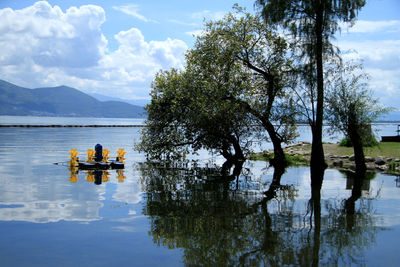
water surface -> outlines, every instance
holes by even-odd
[[[269,190],[275,172],[263,162],[247,162],[239,179],[225,182],[210,181],[215,175],[213,165],[222,161],[205,153],[199,161],[190,163],[188,167],[199,166],[189,170],[184,166],[157,166],[146,163],[144,157],[132,149],[134,142],[139,139],[139,128],[0,128],[0,254],[2,266],[64,266],[88,265],[103,266],[118,265],[122,266],[241,265],[255,266],[310,265],[316,260],[320,265],[397,266],[400,259],[398,240],[400,233],[400,182],[397,176],[378,174],[370,174],[362,186],[362,196],[354,202],[354,214],[349,214],[344,202],[351,197],[354,180],[352,174],[333,170],[326,170],[321,195],[321,211],[319,215],[310,208],[309,202],[311,195],[309,169],[304,167],[289,168],[281,177],[280,185],[269,199],[263,192]],[[77,148],[81,157],[98,142],[115,154],[118,148],[124,148],[127,152],[126,167],[122,173],[112,170],[102,174],[102,184],[96,184],[92,173],[85,171],[73,172],[67,167],[68,151],[72,148]]]

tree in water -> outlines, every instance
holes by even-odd
[[[261,12],[267,24],[280,26],[289,31],[300,46],[300,57],[305,59],[304,70],[307,70],[305,77],[305,84],[308,85],[312,102],[311,102],[313,114],[311,124],[312,133],[311,170],[311,183],[316,183],[322,185],[322,181],[316,180],[322,177],[321,172],[326,166],[324,155],[322,140],[322,129],[324,117],[324,60],[335,52],[330,40],[339,28],[339,21],[352,22],[355,20],[357,13],[365,4],[365,0],[260,0],[256,0],[256,4],[262,8]]]
[[[371,123],[381,115],[390,110],[380,105],[378,99],[374,98],[371,92],[368,88],[368,75],[363,72],[361,64],[355,64],[351,62],[346,63],[340,62],[336,65],[332,66],[331,73],[331,77],[332,81],[330,81],[326,98],[328,110],[327,120],[331,126],[331,131],[339,131],[349,138],[353,145],[356,168],[359,173],[365,173],[366,169],[364,151],[363,147],[366,142],[362,142],[371,136]]]
[[[249,140],[259,127],[255,126],[244,110],[239,106],[222,101],[219,92],[223,92],[225,86],[232,87],[234,80],[227,81],[215,80],[202,80],[189,71],[180,71],[173,69],[169,71],[160,71],[153,82],[151,95],[152,99],[150,104],[146,106],[148,117],[146,121],[146,126],[143,130],[141,142],[137,146],[138,150],[146,153],[148,158],[160,160],[173,160],[183,158],[190,150],[193,152],[203,149],[211,150],[222,155],[229,161],[237,161],[244,160],[246,151],[249,145]]]
[[[264,25],[260,17],[252,16],[236,6],[237,14],[229,14],[222,20],[207,23],[203,34],[198,37],[193,49],[188,51],[186,58],[186,68],[182,71],[173,70],[160,72],[153,83],[152,101],[147,107],[148,115],[147,126],[144,130],[142,141],[138,149],[156,157],[169,155],[178,156],[186,152],[187,147],[197,150],[201,148],[217,151],[229,161],[242,160],[252,138],[263,139],[262,128],[267,131],[274,146],[274,158],[273,165],[283,167],[287,165],[281,142],[290,142],[295,136],[295,116],[294,105],[288,88],[292,79],[290,68],[291,62],[287,57],[287,46],[285,40]]]
[[[246,13],[244,9],[235,6],[236,13],[230,13],[220,20],[208,22],[202,34],[197,40],[193,50],[188,53],[188,64],[187,69],[206,81],[216,79],[219,74],[218,79],[229,81],[235,78],[240,73],[245,80],[231,87],[225,87],[225,100],[234,105],[238,105],[245,109],[267,132],[274,148],[274,158],[271,163],[276,167],[285,167],[287,163],[281,144],[290,142],[296,136],[296,113],[292,97],[289,92],[293,82],[293,75],[291,61],[288,57],[288,47],[285,40],[265,25],[260,17]]]

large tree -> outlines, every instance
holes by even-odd
[[[244,160],[245,153],[250,144],[249,142],[257,128],[240,105],[234,105],[229,102],[224,101],[220,93],[224,92],[224,88],[234,86],[234,79],[228,81],[219,79],[205,80],[189,71],[180,71],[173,69],[169,71],[160,71],[152,83],[151,102],[146,108],[148,112],[148,117],[146,121],[146,126],[143,130],[142,139],[137,147],[139,151],[145,152],[149,158],[166,160],[182,158],[190,151],[196,151],[200,149],[210,150],[219,153],[229,161],[237,161]],[[239,74],[235,79],[241,79]]]
[[[352,22],[356,17],[357,12],[365,5],[365,0],[256,0],[256,4],[262,7],[262,14],[267,24],[278,25],[290,31],[293,36],[301,45],[302,55],[306,60],[308,68],[308,78],[310,79],[307,83],[311,86],[310,91],[316,85],[315,109],[313,108],[315,112],[311,126],[313,137],[311,157],[311,176],[312,182],[322,183],[322,181],[313,181],[313,177],[321,177],[320,173],[326,166],[322,143],[322,134],[324,103],[324,58],[334,51],[330,41],[339,28],[339,21]]]
[[[288,47],[285,40],[265,25],[260,17],[249,14],[239,7],[235,7],[236,13],[230,13],[220,20],[207,23],[202,35],[198,38],[193,50],[188,53],[188,64],[187,69],[205,80],[214,80],[220,75],[218,79],[231,80],[236,80],[236,86],[223,88],[228,89],[223,93],[228,101],[232,104],[241,106],[261,124],[268,133],[274,148],[274,158],[271,163],[275,166],[286,166],[287,162],[281,144],[292,140],[295,135],[295,113],[289,88],[292,84],[292,78],[291,61],[288,57]],[[239,74],[247,79],[245,85],[242,80],[238,81],[235,77]]]
[[[275,157],[272,162],[274,166],[283,167],[287,165],[281,142],[289,142],[295,135],[295,119],[293,105],[288,88],[291,84],[291,62],[287,56],[287,46],[285,40],[266,27],[260,17],[253,16],[236,7],[236,13],[227,15],[221,20],[207,23],[202,35],[198,37],[193,49],[189,50],[186,56],[186,68],[182,71],[163,71],[158,74],[152,85],[152,101],[147,107],[148,115],[147,126],[144,130],[143,138],[139,148],[150,155],[182,155],[187,147],[191,147],[195,150],[202,148],[218,151],[229,160],[236,160],[244,156],[242,151],[248,148],[248,141],[257,135],[262,127],[267,131],[273,144]]]

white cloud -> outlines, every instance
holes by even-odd
[[[199,29],[200,30],[195,30],[187,32],[186,33],[187,35],[194,36],[194,37],[201,36],[204,32],[203,30]]]
[[[340,41],[339,46],[342,51],[348,56],[359,57],[364,59],[366,65],[372,64],[375,66],[379,66],[383,69],[389,69],[400,68],[400,40],[362,40],[360,41]]]
[[[355,26],[348,31],[356,34],[356,39],[349,35],[345,35],[340,37],[337,43],[342,52],[345,59],[357,59],[362,60],[366,71],[371,77],[369,85],[373,91],[375,96],[379,98],[381,103],[387,106],[398,107],[400,102],[400,40],[397,33],[400,31],[400,21],[397,20],[393,21],[357,21]],[[377,35],[383,36],[384,33],[385,39],[377,39]]]
[[[71,7],[64,12],[57,6],[51,6],[47,1],[40,1],[29,7],[19,10],[13,10],[9,8],[0,10],[0,47],[0,78],[18,85],[32,88],[36,87],[66,85],[79,89],[88,93],[96,93],[131,99],[148,97],[150,84],[159,69],[167,69],[173,67],[182,68],[184,61],[184,54],[188,47],[183,41],[169,38],[163,41],[146,41],[141,31],[135,28],[117,33],[114,37],[118,42],[118,48],[114,51],[109,51],[107,47],[107,41],[101,30],[101,26],[105,19],[105,12],[101,7],[90,5],[78,7]]]
[[[219,11],[220,12],[213,12],[209,10],[204,10],[202,11],[193,13],[191,16],[194,19],[201,20],[205,19],[206,20],[220,20],[228,13]]]
[[[199,23],[187,22],[182,21],[174,19],[167,20],[169,21],[169,22],[181,25],[188,26],[200,26]]]
[[[117,6],[113,6],[113,9],[122,12],[126,14],[134,17],[145,22],[152,22],[157,23],[157,21],[149,19],[144,16],[140,14],[139,15],[139,10],[140,10],[138,5],[130,4],[131,5]]]
[[[348,32],[349,33],[380,33],[384,32],[391,33],[400,32],[400,20],[380,21],[371,21],[359,20],[355,22],[354,26],[350,27],[349,27],[344,23],[341,24],[344,33]]]
[[[61,66],[66,67],[87,67],[96,65],[98,61],[102,56],[106,48],[107,42],[100,29],[100,25],[105,21],[105,16],[104,11],[101,7],[88,5],[77,8],[70,8],[64,14],[58,6],[51,7],[46,1],[40,1],[29,7],[19,10],[14,11],[10,9],[6,9],[0,10],[0,44],[2,48],[0,58],[0,65],[18,65],[20,62],[32,60],[34,64],[45,67]]]
[[[381,103],[389,107],[399,107],[400,99],[400,68],[393,70],[385,70],[374,68],[366,68],[365,71],[370,74],[371,78],[369,84],[371,88],[374,92],[375,96],[379,98]]]
[[[105,81],[118,81],[118,87],[114,88],[116,93],[123,96],[125,86],[130,88],[126,90],[131,90],[135,87],[142,85],[148,88],[156,72],[161,69],[168,69],[173,67],[182,69],[184,60],[184,54],[188,47],[183,41],[169,38],[164,41],[154,41],[146,42],[143,35],[139,29],[132,28],[127,31],[122,31],[115,35],[116,39],[120,44],[117,50],[104,56],[100,63],[100,69],[102,69],[102,76]],[[144,92],[136,93],[136,97],[148,96],[148,89]]]

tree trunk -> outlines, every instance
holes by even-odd
[[[323,64],[323,38],[322,34],[323,24],[323,1],[318,1],[317,6],[318,4],[316,15],[316,26],[315,30],[316,36],[316,51],[317,79],[317,98],[316,117],[315,122],[312,126],[312,144],[310,168],[311,168],[311,183],[322,184],[322,181],[314,180],[321,177],[321,170],[326,168],[327,166],[324,158],[324,154],[322,140],[323,115],[324,89]]]
[[[356,170],[360,173],[365,173],[366,169],[365,158],[363,149],[363,145],[360,132],[362,133],[364,129],[363,128],[358,122],[357,116],[356,105],[355,103],[351,103],[349,108],[348,121],[348,127],[347,131],[351,141],[353,145],[356,168]]]
[[[243,151],[240,145],[239,140],[233,137],[232,138],[232,144],[235,151],[235,153],[233,157],[234,159],[234,161],[243,161],[245,158],[243,152]]]
[[[365,173],[366,169],[365,158],[361,137],[358,132],[357,129],[351,129],[350,138],[353,145],[356,168],[356,171],[360,173]]]
[[[287,160],[286,159],[285,154],[281,145],[282,141],[277,134],[273,125],[270,121],[266,120],[263,122],[265,129],[266,129],[268,133],[274,148],[274,157],[270,162],[270,164],[276,168],[285,168],[288,164]]]

